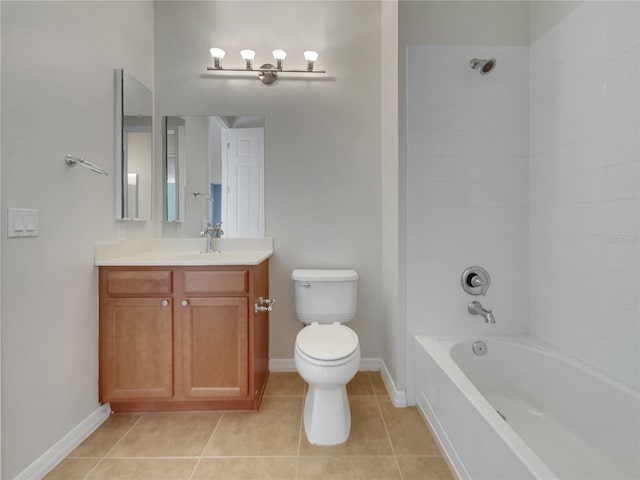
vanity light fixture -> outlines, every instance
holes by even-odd
[[[269,63],[264,64],[257,68],[253,69],[253,61],[257,52],[249,49],[241,50],[240,54],[245,63],[245,68],[226,68],[222,66],[222,60],[225,56],[225,50],[215,47],[209,50],[214,60],[214,67],[208,66],[206,70],[214,72],[226,71],[233,72],[257,72],[260,80],[266,84],[271,84],[276,81],[278,77],[278,73],[302,73],[325,74],[326,70],[314,70],[315,62],[318,57],[318,53],[310,50],[304,52],[304,56],[307,63],[306,69],[285,69],[283,65],[284,61],[287,56],[287,52],[281,49],[272,50],[272,54],[276,62],[275,66]]]

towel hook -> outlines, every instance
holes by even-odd
[[[65,157],[65,162],[68,166],[72,167],[78,164],[84,167],[89,169],[94,172],[103,175],[108,176],[108,173],[91,162],[87,161],[80,157],[74,156],[68,153]]]

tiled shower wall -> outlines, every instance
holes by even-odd
[[[639,2],[585,2],[531,46],[530,189],[531,310],[530,331],[535,336],[631,385],[640,386],[639,235],[639,122],[640,21]]]
[[[408,115],[407,308],[409,333],[479,333],[504,334],[528,332],[535,336],[629,384],[640,386],[640,176],[639,167],[640,135],[640,11],[638,2],[584,2],[529,48],[411,46],[408,52]],[[492,286],[482,304],[493,309],[498,323],[486,326],[480,318],[467,315],[466,305],[471,298],[460,289],[459,276],[464,268],[475,263],[486,267],[492,275]],[[497,57],[497,70],[482,77],[467,66],[472,57]]]
[[[410,46],[408,52],[408,72],[407,239],[407,305],[408,331],[412,333],[445,334],[468,333],[505,334],[524,333],[528,330],[529,292],[528,236],[529,71],[528,47]],[[486,297],[473,297],[465,293],[460,286],[460,275],[470,265],[481,265],[491,273],[492,283]],[[476,298],[495,313],[496,325],[486,325],[481,318],[467,314],[467,303]],[[469,63],[473,57],[497,58],[497,68],[486,77],[471,69]]]

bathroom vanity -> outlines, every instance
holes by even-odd
[[[268,375],[268,351],[269,313],[266,308],[260,308],[260,298],[269,299],[269,251],[208,254],[152,251],[96,262],[99,267],[99,401],[110,402],[113,411],[152,411],[213,409],[236,410],[258,410]]]

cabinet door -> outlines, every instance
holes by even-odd
[[[173,357],[172,310],[170,298],[128,298],[106,300],[101,304],[100,321],[100,355],[101,401],[121,399],[156,398],[168,398],[173,396]]]
[[[248,299],[244,297],[224,297],[220,298],[193,298],[185,300],[177,308],[180,312],[180,328],[182,340],[182,359],[183,363],[182,388],[185,397],[242,397],[247,395],[248,389]]]

